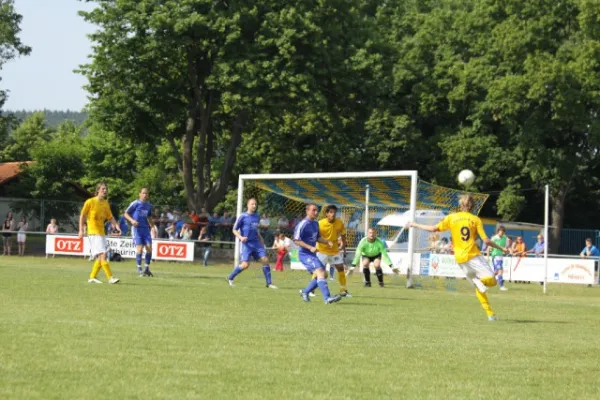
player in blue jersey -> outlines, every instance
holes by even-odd
[[[153,225],[149,217],[152,215],[152,207],[148,200],[148,188],[142,188],[139,195],[139,200],[133,201],[128,207],[124,215],[127,220],[132,224],[132,234],[134,242],[136,246],[136,263],[139,276],[147,276],[152,277],[153,275],[149,268],[152,257],[152,249],[151,226]],[[144,246],[146,250],[145,259],[145,268],[142,272],[142,254]]]
[[[227,278],[229,285],[234,287],[234,281],[235,277],[248,268],[250,259],[259,260],[263,265],[262,269],[266,280],[267,288],[278,289],[272,282],[271,270],[268,263],[268,259],[264,241],[258,230],[260,218],[256,212],[257,208],[257,202],[255,198],[250,198],[247,203],[247,211],[240,215],[233,227],[232,233],[241,241],[241,246],[240,265],[235,267],[231,274]]]
[[[294,242],[299,248],[298,254],[300,261],[311,275],[316,276],[310,282],[306,288],[300,290],[300,294],[305,302],[310,302],[309,295],[318,287],[321,291],[326,305],[337,302],[343,298],[339,295],[331,296],[328,286],[326,276],[325,267],[316,255],[317,251],[316,246],[317,242],[333,247],[332,242],[320,236],[319,229],[319,224],[316,220],[318,215],[318,207],[314,204],[308,204],[306,207],[306,218],[301,221],[296,227],[293,238]]]

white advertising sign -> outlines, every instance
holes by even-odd
[[[153,240],[152,246],[153,258],[155,260],[194,261],[194,242],[184,241]],[[85,237],[81,239],[75,236],[53,235],[46,235],[46,254],[56,254],[80,256],[88,255],[90,252],[89,240]],[[107,246],[115,252],[120,254],[124,258],[135,258],[135,246],[132,238],[107,237]]]

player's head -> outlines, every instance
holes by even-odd
[[[367,231],[367,239],[370,241],[372,241],[376,239],[377,235],[377,231],[373,228],[369,228]]]
[[[505,226],[501,225],[499,227],[498,225],[497,231],[496,231],[499,236],[503,236],[504,235],[506,231]]]
[[[592,239],[590,238],[586,238],[585,243],[586,241],[586,247],[591,247],[592,245]]]
[[[56,219],[52,218],[50,222],[50,223],[54,225],[55,223],[56,225]]]
[[[318,215],[318,208],[315,204],[311,203],[310,203],[306,205],[306,217],[312,220],[316,219]]]
[[[474,200],[473,196],[469,194],[466,194],[459,197],[459,206],[460,210],[466,212],[470,212],[473,210],[474,204]]]
[[[248,212],[253,213],[256,211],[257,207],[257,200],[253,197],[251,197],[247,202],[247,208]]]
[[[147,188],[142,188],[139,194],[139,199],[142,201],[147,201],[148,197],[149,197],[149,193]]]
[[[336,206],[331,204],[326,206],[325,211],[326,218],[327,218],[329,222],[333,222],[335,220],[337,211],[337,207]]]
[[[106,183],[102,182],[100,183],[98,183],[95,190],[95,196],[99,197],[101,199],[105,199],[107,196],[108,191],[108,187]]]
[[[538,242],[542,243],[544,240],[544,236],[541,234],[540,233],[537,237]]]

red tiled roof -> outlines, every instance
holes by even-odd
[[[21,168],[22,164],[29,165],[34,161],[20,161],[18,162],[12,162],[0,163],[0,185],[3,185],[17,177],[22,171]]]

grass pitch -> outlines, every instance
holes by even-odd
[[[87,285],[91,263],[78,258],[55,259],[0,257],[0,398],[5,399],[353,399],[569,399],[600,399],[600,386],[597,382],[600,317],[600,290],[595,288],[551,284],[548,295],[544,296],[539,285],[506,285],[511,289],[503,294],[492,288],[488,297],[500,320],[494,323],[488,322],[470,287],[463,281],[456,281],[456,290],[445,290],[445,281],[423,279],[423,289],[406,290],[404,278],[386,276],[387,288],[361,288],[360,276],[354,276],[349,287],[354,297],[333,305],[324,305],[319,295],[309,305],[302,302],[297,291],[308,282],[308,275],[300,272],[274,273],[274,282],[281,290],[265,289],[261,271],[256,266],[238,277],[236,288],[229,288],[224,278],[231,268],[226,265],[204,268],[196,264],[154,263],[155,278],[137,278],[133,262],[112,263],[113,272],[123,281],[117,285]],[[329,284],[337,292],[337,283]]]

